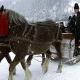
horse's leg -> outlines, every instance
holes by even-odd
[[[8,63],[10,64],[12,60],[11,59],[10,54],[9,56],[9,52],[6,52],[5,57]]]
[[[30,56],[29,54],[29,58],[28,56],[26,63],[27,61],[28,66],[32,65],[31,64],[31,60],[33,59],[33,54],[31,54]],[[42,53],[42,64],[40,65],[43,65],[45,59],[45,55],[46,54]]]
[[[28,70],[28,65],[26,64],[25,59],[22,59],[21,62],[21,64],[25,72],[25,80],[31,80],[31,73],[29,69]]]
[[[11,59],[10,54],[9,56],[9,52],[6,52],[5,55],[5,57],[8,63],[10,64],[12,60]],[[13,75],[16,75],[16,67],[13,73]]]
[[[28,60],[26,61],[28,66],[32,65],[31,64],[31,61],[33,57],[33,54],[29,55],[30,56],[26,59]]]
[[[46,57],[42,66],[43,73],[46,73],[48,69],[49,61],[51,56],[51,52],[48,50],[47,49],[46,56]]]
[[[0,63],[1,61],[4,57],[5,57],[8,63],[10,64],[11,63],[11,59],[9,55],[9,51],[8,53],[4,54],[6,53],[1,53],[0,58]],[[13,73],[14,76],[16,73],[16,67]]]
[[[42,53],[42,62],[41,64],[42,66],[45,60],[45,55],[46,54]]]
[[[5,55],[6,59],[10,65],[11,61],[12,61],[10,56],[9,53]],[[16,75],[16,66],[13,73],[13,75]]]
[[[4,57],[4,53],[0,53],[0,63],[1,61]]]
[[[18,56],[15,56],[14,60],[10,63],[9,72],[9,76],[8,80],[15,80],[13,78],[13,74],[16,66],[20,61],[22,58],[18,58]]]
[[[61,73],[62,71],[62,59],[61,46],[61,42],[59,41],[57,42],[56,40],[53,44],[55,47],[57,51],[57,54],[59,58],[59,63],[58,67],[57,72]]]

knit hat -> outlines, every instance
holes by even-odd
[[[79,9],[79,7],[78,3],[75,3],[74,8],[75,9]]]

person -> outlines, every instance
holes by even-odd
[[[8,15],[5,9],[4,8],[3,4],[0,9],[0,43],[5,43],[7,38],[8,38],[9,32],[9,20]]]
[[[74,6],[74,15],[69,17],[68,27],[69,31],[73,33],[75,37],[75,45],[74,56],[78,56],[79,54],[79,46],[80,32],[80,16],[79,7],[78,3],[75,3]]]
[[[62,35],[61,34],[65,32],[65,27],[63,22],[61,22],[56,25],[59,26],[57,37],[57,39],[62,40]]]
[[[61,33],[65,33],[65,27],[63,22],[60,22],[60,27]]]

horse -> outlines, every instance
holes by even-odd
[[[13,28],[11,30],[9,29],[11,33],[12,31],[13,35],[16,35],[14,33],[15,30],[14,29],[15,26],[19,27],[18,26],[21,26],[22,27],[20,24],[17,23],[21,21],[20,19],[23,18],[23,20],[22,20],[23,22],[21,22],[21,24],[24,24],[26,20],[25,19],[23,16],[17,14],[15,11],[9,10],[8,9],[5,9],[5,11],[7,14],[9,19],[9,23],[10,25],[9,25],[9,28],[10,28],[10,26]],[[10,64],[12,60],[11,60],[11,57],[10,57],[9,52],[11,52],[12,51],[10,47],[9,40],[10,40],[10,38],[12,35],[9,35],[3,42],[0,43],[0,63],[2,59],[5,57],[7,59],[7,61]],[[15,16],[15,19],[14,19],[14,16]],[[19,31],[17,27],[17,30],[16,31],[18,30]],[[17,20],[18,22],[15,21]],[[18,15],[16,16],[16,14]],[[17,20],[18,18],[19,20]],[[15,23],[15,25],[13,25]],[[13,23],[10,23],[13,22]],[[20,28],[20,29],[23,30]],[[14,74],[15,74],[15,71]],[[13,13],[13,14],[12,14]],[[8,14],[9,14],[9,15]],[[12,15],[13,15],[13,16]],[[21,16],[21,17],[20,16]],[[21,31],[20,31],[21,32]]]
[[[10,35],[7,38],[5,38],[5,40],[2,42],[0,43],[0,62],[1,62],[1,60],[5,57],[7,60],[8,63],[10,64],[12,60],[11,60],[11,57],[10,57],[9,52],[11,52],[12,51],[9,44],[9,40],[11,39],[9,37],[11,37]],[[21,24],[18,24],[15,22],[16,21],[16,18],[15,18],[15,21],[13,17],[15,16],[16,17],[15,12],[11,10],[9,11],[9,13],[8,13],[8,9],[5,9],[5,11],[7,14],[8,15],[8,18],[11,18],[9,19],[9,24],[10,24],[10,26],[12,26],[12,28],[14,28],[14,25],[11,25],[10,20],[13,20],[14,23],[13,24],[16,23],[15,25],[17,26]],[[10,15],[13,12],[14,16]],[[21,18],[18,15],[17,18]],[[12,31],[15,31],[12,29]],[[22,23],[24,22],[24,20],[23,21]],[[20,19],[18,21],[20,21]],[[24,18],[22,17],[24,19]],[[8,14],[9,14],[9,15]],[[12,21],[11,21],[12,22]],[[10,27],[9,28],[10,28]],[[13,32],[14,33],[14,32]],[[14,35],[14,34],[13,34]],[[15,74],[15,73],[14,74]]]
[[[57,37],[58,29],[59,28],[54,21],[50,20],[48,20],[37,22],[33,25],[30,25],[26,19],[21,15],[14,11],[7,9],[6,8],[6,12],[7,12],[9,16],[9,20],[10,28],[9,26],[10,33],[8,39],[9,37],[9,43],[11,51],[15,54],[15,56],[14,60],[10,63],[9,72],[9,76],[8,80],[13,80],[13,73],[16,66],[20,61],[21,63],[21,64],[25,72],[25,79],[27,80],[31,80],[31,73],[29,69],[28,70],[28,66],[25,62],[25,60],[24,60],[26,55],[30,55],[34,54],[32,55],[38,54],[42,54],[42,53],[46,54],[46,58],[44,62],[43,63],[42,67],[44,71],[44,73],[46,73],[48,69],[49,60],[49,56],[50,52],[48,50],[51,44],[54,45],[58,53],[59,59],[58,71],[61,72],[62,70],[61,71],[62,67],[62,56],[60,48],[61,42],[62,41],[58,41]]]

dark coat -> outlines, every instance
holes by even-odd
[[[68,27],[69,31],[75,34],[75,37],[78,37],[80,40],[80,12],[78,12],[76,17],[74,14],[69,20]]]

